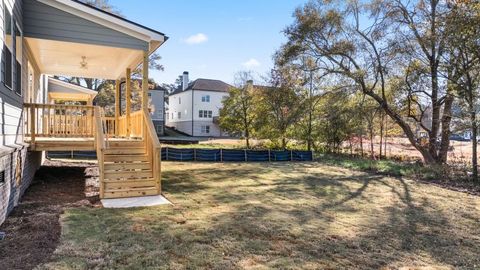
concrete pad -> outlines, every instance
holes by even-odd
[[[144,207],[151,206],[168,205],[172,204],[166,198],[161,195],[151,196],[138,197],[126,198],[104,199],[101,200],[102,204],[103,204],[104,208],[121,208]]]

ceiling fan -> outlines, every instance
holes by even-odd
[[[86,56],[82,56],[81,59],[82,57],[82,61],[80,63],[80,68],[83,69],[87,70],[88,68],[88,64],[86,60]]]

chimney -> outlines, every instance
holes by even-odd
[[[188,87],[189,79],[189,72],[185,71],[183,72],[182,81],[182,90],[184,91]]]
[[[246,83],[247,89],[249,89],[253,88],[253,80],[248,80]]]

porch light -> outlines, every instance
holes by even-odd
[[[88,68],[88,64],[86,60],[86,56],[82,56],[82,61],[80,63],[80,68],[83,69],[87,70]]]

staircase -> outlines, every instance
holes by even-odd
[[[119,198],[157,195],[161,193],[160,178],[160,145],[151,121],[148,114],[144,114],[145,133],[142,139],[125,138],[118,138],[108,139],[104,132],[105,128],[102,125],[102,121],[97,120],[97,155],[99,167],[100,183],[100,198]]]
[[[149,160],[145,146],[143,141],[128,140],[130,141],[115,141],[109,142],[107,147],[104,151],[103,160],[103,190],[103,198],[115,198],[154,195],[158,194],[156,181],[153,176],[153,168],[152,164]]]

